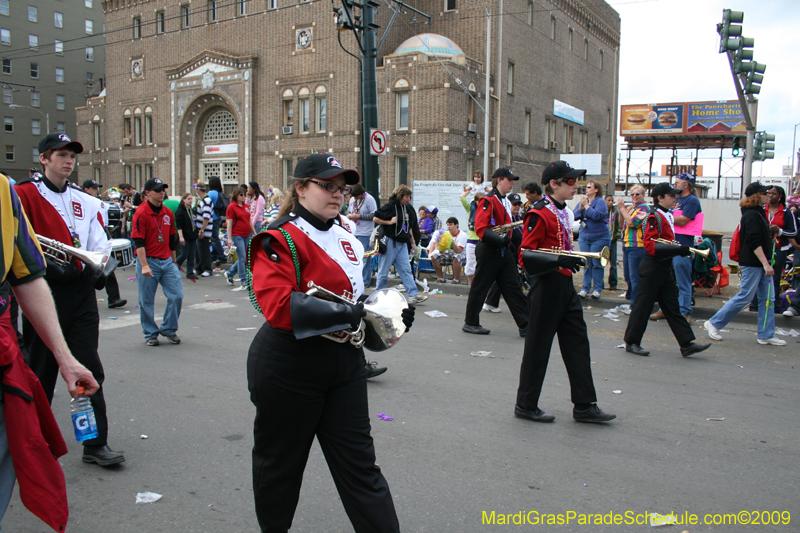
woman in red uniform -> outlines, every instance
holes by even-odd
[[[576,180],[586,174],[585,170],[572,168],[565,161],[557,161],[550,164],[541,175],[547,195],[525,214],[520,261],[532,279],[529,295],[529,317],[515,410],[516,417],[538,422],[552,422],[556,418],[539,408],[538,404],[548,364],[553,338],[557,334],[564,363],[569,377],[574,420],[579,422],[602,423],[615,419],[616,415],[604,412],[596,404],[596,395],[591,369],[590,347],[582,306],[573,285],[572,274],[584,260],[576,255],[556,255],[534,252],[539,249],[572,251],[572,234],[566,202],[573,197],[577,187]]]
[[[354,301],[364,293],[362,270],[363,246],[342,225],[338,216],[345,196],[359,179],[357,171],[344,169],[334,157],[327,154],[313,154],[298,162],[291,187],[277,220],[252,240],[249,260],[252,276],[252,294],[267,320],[253,340],[247,362],[248,383],[252,401],[257,409],[254,426],[253,479],[257,516],[262,532],[285,532],[290,528],[298,500],[303,474],[314,436],[319,442],[346,511],[356,532],[397,532],[399,526],[388,484],[376,464],[368,411],[365,364],[362,348],[329,340],[319,335],[356,328],[365,313],[363,303],[337,303],[306,295],[309,280],[337,294],[351,293]],[[413,308],[403,312],[403,321],[409,328],[413,320]]]

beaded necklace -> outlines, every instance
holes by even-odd
[[[551,196],[547,195],[549,201],[545,204],[551,212],[556,215],[557,225],[557,231],[559,235],[560,246],[561,250],[572,251],[571,227],[569,221],[569,217],[566,211],[566,206],[562,209],[557,209],[555,206],[555,202]]]

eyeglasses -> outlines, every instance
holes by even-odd
[[[632,193],[631,196],[642,196],[642,193]]]
[[[576,183],[576,179],[574,178],[560,178],[558,181],[562,184],[566,184],[570,186],[572,186]]]
[[[352,188],[347,186],[341,187],[332,182],[320,182],[313,180],[308,180],[324,188],[328,192],[332,194],[336,193],[338,191],[342,193],[343,195],[347,195],[351,193]]]

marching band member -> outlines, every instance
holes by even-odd
[[[543,171],[542,180],[547,194],[526,213],[524,219],[522,244],[519,254],[520,262],[533,279],[529,294],[530,310],[529,322],[520,373],[520,380],[514,416],[537,422],[552,422],[556,418],[539,408],[538,404],[548,364],[553,338],[557,333],[562,356],[570,381],[574,421],[600,423],[615,419],[616,415],[604,412],[596,404],[596,397],[591,368],[590,347],[581,302],[573,286],[572,273],[578,270],[584,259],[574,255],[557,255],[535,252],[540,249],[572,251],[572,233],[566,201],[573,197],[577,189],[576,179],[584,175],[586,171],[572,168],[565,161],[555,161]]]
[[[639,284],[624,338],[627,352],[647,357],[650,352],[641,347],[641,340],[647,327],[648,313],[652,310],[654,303],[658,302],[679,345],[683,356],[687,357],[709,348],[711,344],[700,344],[692,342],[696,338],[690,325],[681,313],[672,259],[676,256],[688,257],[691,253],[687,245],[676,245],[657,243],[657,239],[674,241],[673,222],[668,210],[675,204],[677,196],[681,191],[664,182],[655,186],[652,191],[654,206],[645,222],[644,245],[646,252],[639,269]]]
[[[512,241],[509,235],[500,235],[491,229],[496,226],[505,225],[512,223],[511,206],[506,199],[518,177],[507,168],[501,167],[496,170],[492,177],[493,188],[491,193],[480,200],[475,217],[475,232],[481,240],[476,246],[475,252],[477,261],[473,282],[470,287],[466,310],[465,322],[461,330],[468,333],[487,335],[490,331],[480,325],[479,315],[492,284],[496,281],[514,319],[519,329],[520,336],[524,337],[528,325],[527,308],[518,273],[515,256],[510,247]]]
[[[51,133],[39,142],[39,159],[45,175],[16,184],[15,189],[36,233],[70,246],[90,251],[104,250],[108,243],[100,212],[102,202],[70,183],[68,179],[74,168],[77,154],[83,151],[82,145],[63,134]],[[125,461],[124,455],[107,447],[108,425],[103,387],[104,371],[98,354],[99,318],[95,288],[102,289],[103,280],[95,282],[92,270],[74,258],[68,267],[62,270],[48,262],[46,279],[52,291],[62,331],[72,353],[93,375],[100,387],[92,398],[97,424],[98,438],[84,441],[83,462],[107,466]],[[59,367],[53,354],[26,318],[23,322],[23,333],[30,356],[29,365],[41,382],[49,402],[52,402]]]
[[[357,171],[344,169],[332,155],[317,153],[298,161],[293,182],[276,221],[252,240],[248,264],[252,275],[251,295],[267,319],[251,344],[247,363],[248,387],[257,412],[254,423],[253,482],[257,516],[262,532],[285,532],[290,528],[297,504],[304,470],[314,436],[320,444],[344,506],[356,532],[397,532],[399,525],[388,484],[376,463],[368,410],[364,349],[322,338],[322,334],[357,328],[366,312],[363,303],[333,302],[305,294],[309,280],[339,295],[350,293],[354,301],[363,296],[362,243],[344,228],[339,214],[344,197],[359,180]],[[408,328],[413,320],[413,307],[403,311],[403,321]]]

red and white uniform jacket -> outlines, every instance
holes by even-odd
[[[340,216],[324,224],[299,206],[294,217],[281,225],[279,229],[270,229],[255,236],[251,241],[248,265],[251,270],[253,291],[267,321],[272,328],[293,331],[291,313],[291,296],[294,291],[305,293],[310,289],[307,285],[310,280],[320,286],[339,295],[347,293],[355,300],[364,293],[362,270],[363,247],[356,237],[341,225]],[[296,270],[289,244],[280,229],[288,232],[294,244],[299,263],[300,281],[298,286]],[[269,238],[270,257],[262,244],[264,238]]]
[[[571,238],[571,227],[567,229],[570,237],[565,237],[563,226],[557,215],[548,209],[549,200],[545,198],[533,206],[524,216],[522,243],[519,251],[518,260],[519,264],[524,267],[522,260],[523,250],[537,250],[541,249],[572,250],[571,243],[564,243],[565,238]],[[572,271],[566,268],[561,268],[556,271],[567,276],[572,276]],[[565,214],[570,209],[566,208]]]
[[[660,238],[669,241],[675,240],[671,217],[659,208],[655,208],[648,216],[645,223],[646,227],[644,237],[644,244],[647,254],[655,257],[655,240]]]
[[[501,198],[498,191],[494,189],[491,194],[481,199],[476,210],[474,229],[479,238],[483,239],[484,233],[487,228],[491,228],[495,226],[509,224],[513,221],[510,211],[510,205],[505,198]]]

